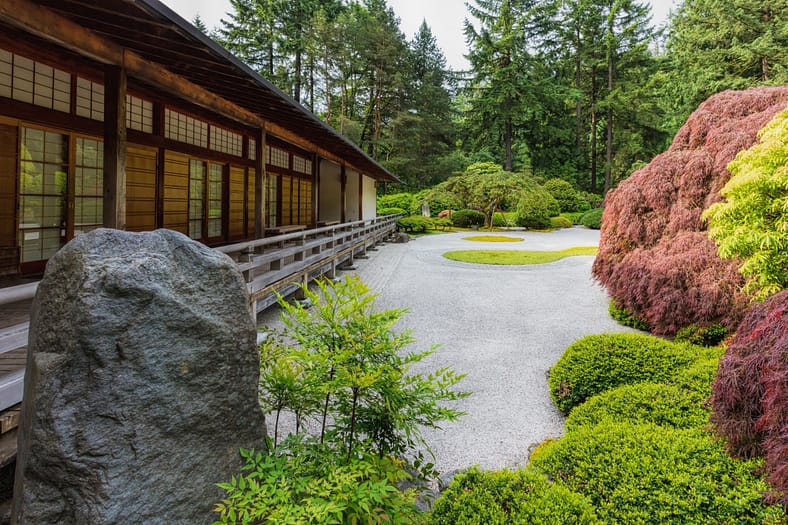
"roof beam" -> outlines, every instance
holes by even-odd
[[[342,158],[276,123],[267,121],[257,114],[229,101],[198,85],[191,82],[159,64],[151,61],[109,39],[103,37],[48,8],[27,0],[1,0],[0,5],[0,20],[101,63],[120,67],[126,70],[128,76],[141,80],[175,96],[253,128],[265,128],[267,132],[304,149],[318,153],[321,157],[349,167],[361,173],[367,172]]]

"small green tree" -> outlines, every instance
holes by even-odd
[[[412,523],[416,514],[414,490],[402,490],[396,485],[416,472],[421,479],[434,476],[433,465],[425,459],[423,451],[431,454],[420,430],[424,428],[437,428],[441,422],[455,420],[463,414],[443,405],[469,395],[453,388],[464,377],[445,367],[426,375],[412,369],[431,352],[405,352],[414,339],[408,331],[397,332],[392,329],[406,311],[402,309],[376,311],[373,304],[376,296],[358,277],[349,277],[342,281],[318,281],[316,291],[302,285],[301,291],[314,306],[307,309],[279,300],[284,328],[273,333],[261,347],[261,405],[275,415],[274,440],[269,455],[242,450],[246,463],[243,473],[221,486],[228,494],[216,507],[223,523]],[[279,442],[279,415],[286,410],[296,416],[296,432]],[[302,418],[315,418],[320,431],[310,435],[301,428]]]
[[[748,278],[744,290],[759,299],[763,299],[788,288],[788,110],[778,115],[759,132],[761,142],[741,153],[727,166],[733,176],[721,191],[726,201],[712,205],[703,215],[709,222],[709,235],[718,244],[720,257],[743,260],[739,271]]]

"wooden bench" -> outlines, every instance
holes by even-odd
[[[265,229],[265,235],[283,235],[289,233],[297,232],[301,231],[306,230],[307,226],[305,225],[289,225],[285,226],[280,226],[268,228]]]
[[[336,220],[332,220],[334,221],[319,221],[317,224],[318,227],[324,227],[335,226],[340,224],[340,221]]]

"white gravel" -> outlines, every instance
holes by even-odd
[[[435,343],[443,346],[421,363],[420,370],[427,371],[447,366],[467,375],[458,387],[474,393],[455,406],[468,414],[457,422],[444,425],[443,430],[425,430],[424,434],[436,457],[435,465],[441,473],[446,473],[476,465],[488,469],[520,466],[527,462],[530,447],[548,438],[561,436],[564,431],[563,418],[550,399],[545,375],[570,343],[584,335],[625,330],[608,316],[606,292],[591,279],[592,256],[572,257],[548,264],[524,266],[495,266],[461,263],[442,258],[444,252],[458,249],[553,250],[599,244],[599,232],[580,227],[547,233],[521,232],[496,233],[525,239],[517,243],[470,242],[462,239],[476,233],[463,232],[424,236],[405,244],[387,244],[357,263],[359,276],[379,294],[377,305],[381,309],[406,307],[409,311],[398,328],[413,330],[417,349],[425,349]],[[277,324],[278,310],[275,306],[259,316],[259,325]]]

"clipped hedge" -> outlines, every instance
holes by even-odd
[[[595,426],[581,426],[532,455],[530,463],[553,478],[587,497],[594,504],[598,517],[610,525],[649,524],[672,525],[699,524],[776,525],[784,522],[785,514],[780,506],[768,506],[762,496],[769,486],[753,473],[762,465],[758,460],[743,461],[732,459],[725,451],[722,443],[710,434],[700,430],[683,430],[646,423],[642,424],[616,423],[607,421]]]
[[[517,225],[532,229],[545,229],[550,228],[550,218],[560,214],[560,209],[558,204],[553,196],[540,186],[524,191],[517,205],[516,211],[517,215]]]
[[[413,216],[404,217],[397,220],[397,226],[402,229],[409,232],[424,232],[428,229],[431,229],[433,225],[431,219],[420,215],[411,215]]]
[[[453,212],[451,215],[451,219],[454,226],[466,228],[473,226],[483,226],[485,221],[485,217],[483,213],[476,210],[462,209]]]
[[[696,348],[689,345],[678,345],[653,336],[628,333],[591,335],[576,341],[569,346],[555,365],[551,368],[548,380],[552,398],[562,412],[567,413],[573,408],[592,396],[621,385],[645,382],[667,382],[680,370],[696,360],[699,356]]]
[[[548,481],[545,476],[530,469],[511,471],[506,470],[486,472],[474,468],[455,477],[450,486],[435,503],[428,524],[433,525],[507,525],[511,524],[548,525],[559,524],[595,525],[604,523],[596,517],[593,507],[585,497],[568,489],[562,485]]]
[[[562,216],[558,216],[550,218],[550,224],[551,228],[556,229],[567,228],[571,228],[573,225],[568,219]]]
[[[604,422],[650,423],[684,429],[704,427],[709,421],[709,411],[703,401],[707,396],[673,385],[657,383],[640,383],[631,385],[624,385],[594,396],[572,410],[566,421],[566,431],[573,431],[579,427],[598,424]]]
[[[604,209],[602,208],[595,208],[586,212],[581,216],[580,220],[580,224],[588,228],[597,230],[601,228],[601,222]]]

